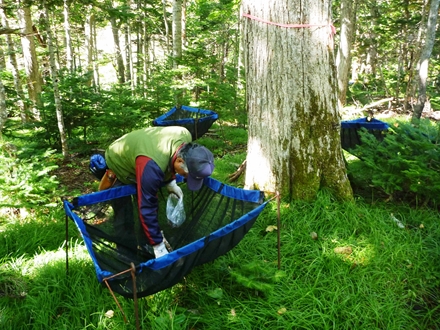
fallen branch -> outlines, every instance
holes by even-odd
[[[243,162],[235,172],[228,176],[228,180],[229,182],[233,182],[236,181],[245,170],[246,168],[246,160],[243,161]]]
[[[372,108],[378,105],[394,100],[394,97],[389,97],[391,98],[387,98],[380,100],[377,101],[364,106],[361,110],[362,111],[367,109]]]
[[[353,110],[349,112],[352,114],[362,113],[369,109],[373,108],[384,103],[393,101],[395,97],[391,97],[389,98],[382,99],[372,103],[366,105],[359,109]],[[371,110],[367,112],[369,113],[364,114],[367,116],[371,116]]]

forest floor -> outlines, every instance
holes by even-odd
[[[59,168],[53,173],[60,179],[60,185],[66,187],[68,192],[79,191],[83,194],[94,192],[94,187],[97,187],[97,180],[89,170],[89,159],[91,155],[80,154],[76,154],[71,156],[68,162],[63,162],[59,164]],[[371,116],[377,119],[400,118],[410,120],[412,113],[412,109],[406,109],[400,104],[388,99],[383,99],[366,106],[364,108],[346,107],[342,112],[342,119],[348,120],[365,116]],[[440,121],[440,111],[435,111],[428,106],[422,113],[422,117],[435,121]],[[92,184],[96,181],[96,185]]]
[[[398,117],[404,119],[410,119],[414,110],[410,107],[406,108],[400,99],[397,103],[394,98],[385,98],[368,104],[361,108],[354,105],[345,107],[342,111],[342,116],[343,120],[357,118],[365,116],[370,116],[379,119],[394,118]],[[437,111],[431,107],[431,105],[428,101],[422,113],[422,118],[426,118],[435,121],[440,121],[440,111]]]
[[[93,182],[97,181],[94,175],[90,172],[89,168],[89,164],[90,156],[82,154],[80,155],[72,155],[68,161],[64,161],[60,163],[58,168],[54,171],[54,175],[56,175],[59,180],[61,186],[65,188],[69,193],[75,191],[79,191],[83,194],[91,193],[95,191],[93,188],[94,187]]]

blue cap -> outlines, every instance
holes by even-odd
[[[205,178],[211,175],[214,169],[214,158],[212,153],[206,147],[195,144],[188,150],[184,160],[186,164],[188,169],[187,184],[188,189],[194,191],[198,190],[202,187],[204,178]]]

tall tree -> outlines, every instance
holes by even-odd
[[[338,90],[339,92],[338,97],[340,108],[346,104],[346,96],[350,70],[351,66],[351,52],[354,38],[356,17],[356,12],[357,0],[341,0],[340,21],[341,21],[340,36],[340,40],[336,60],[338,84]]]
[[[115,53],[115,57],[117,72],[118,82],[121,84],[125,83],[125,69],[121,47],[119,35],[119,31],[121,24],[117,17],[118,13],[118,9],[113,8],[113,4],[108,10],[110,17],[109,19],[110,21],[114,44]]]
[[[177,71],[178,66],[181,62],[182,56],[182,0],[173,0],[173,13],[172,24],[173,54],[173,68]],[[174,93],[175,101],[175,105],[178,107],[182,105],[182,91],[180,88],[176,88]],[[177,73],[175,79],[179,81],[182,77],[181,74]]]
[[[337,105],[337,93],[336,71],[333,50],[333,28],[331,18],[331,0],[284,0],[262,1],[242,0],[242,12],[245,17],[242,36],[244,44],[247,93],[246,97],[249,119],[247,161],[245,184],[247,188],[255,188],[272,192],[278,191],[283,195],[298,199],[310,200],[314,198],[321,187],[325,186],[331,189],[335,195],[343,199],[352,199],[352,191],[346,173],[340,140],[340,117]]]
[[[73,49],[71,37],[70,18],[70,7],[71,1],[69,0],[64,0],[63,7],[64,23],[66,51],[66,65],[69,70],[73,71],[74,67],[73,54]]]
[[[19,109],[21,119],[23,123],[26,122],[28,109],[27,104],[25,101],[25,95],[22,87],[22,83],[18,65],[16,55],[15,46],[11,36],[11,34],[6,34],[6,40],[9,56],[9,61],[14,81],[14,85],[18,98],[17,104]],[[5,11],[2,7],[5,5],[4,0],[0,0],[0,7],[1,23],[5,28],[9,29],[9,24],[7,16]]]
[[[429,14],[427,22],[425,42],[422,51],[419,63],[418,64],[418,95],[412,118],[412,122],[415,123],[420,119],[421,115],[427,99],[426,90],[427,81],[428,77],[428,70],[429,60],[431,56],[432,51],[435,40],[436,27],[438,12],[439,4],[440,0],[431,0]]]
[[[86,7],[86,17],[84,26],[84,30],[86,55],[86,68],[87,72],[96,72],[95,68],[97,65],[96,61],[94,61],[95,43],[94,27],[95,25],[95,16],[90,5]],[[89,86],[92,82],[92,78],[98,75],[90,75],[90,80],[87,82]],[[94,79],[95,86],[98,83],[97,79]]]
[[[45,1],[43,0],[43,3],[45,15],[44,16],[45,20],[44,24],[46,29],[47,38],[47,42],[49,53],[50,70],[52,82],[53,91],[57,122],[60,136],[60,140],[62,151],[63,156],[67,159],[69,155],[68,152],[68,148],[65,130],[64,120],[58,81],[58,72],[55,59],[55,53],[53,35],[50,26],[50,22],[49,11]]]
[[[42,88],[42,79],[39,68],[34,39],[34,33],[30,7],[24,0],[18,0],[18,16],[20,21],[22,50],[24,59],[24,63],[27,79],[28,94],[33,103],[32,113],[33,113],[34,119],[40,120],[40,114],[38,108],[40,105],[40,99]]]
[[[167,55],[169,52],[169,43],[170,45],[169,38],[169,28],[167,16],[167,0],[162,0],[163,18],[165,30],[165,39],[166,43]]]
[[[3,128],[8,116],[8,113],[6,103],[6,95],[4,86],[0,76],[0,141],[2,137],[2,132]],[[0,72],[2,72],[5,70],[4,63],[4,55],[2,41],[0,38]]]

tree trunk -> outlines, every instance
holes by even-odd
[[[429,0],[424,0],[422,8],[420,14],[421,19],[416,37],[412,42],[413,46],[411,52],[411,61],[409,61],[409,75],[407,80],[405,96],[405,110],[412,109],[414,108],[418,84],[418,79],[419,70],[418,66],[421,56],[423,45],[423,39],[426,33],[427,21],[427,7]]]
[[[141,10],[141,5],[138,0],[136,3],[137,9],[141,14],[139,20],[139,24],[137,24],[135,34],[136,32],[136,53],[135,72],[133,75],[136,80],[136,85],[142,89],[145,87],[144,81],[144,74],[142,71],[143,64],[146,58],[144,51],[144,38],[143,34],[146,17],[145,12]]]
[[[61,101],[58,83],[58,75],[55,58],[54,43],[51,29],[50,24],[49,11],[45,2],[45,0],[43,3],[45,11],[45,24],[47,36],[47,42],[49,53],[50,70],[51,74],[53,88],[54,100],[56,111],[57,122],[60,135],[60,140],[62,151],[64,158],[68,158],[68,149],[66,136]]]
[[[97,90],[101,89],[100,88],[99,64],[99,59],[98,50],[96,46],[97,44],[97,36],[96,21],[96,17],[93,13],[90,17],[91,35],[91,39],[93,43],[92,52],[94,80],[94,84],[95,84]]]
[[[132,41],[131,39],[132,31],[129,23],[127,23],[125,27],[125,52],[126,66],[125,73],[126,77],[125,78],[126,82],[130,82],[130,84],[132,92],[134,92],[135,86],[135,80],[136,82],[133,65],[133,60]],[[132,6],[131,0],[127,0],[127,6],[131,8]]]
[[[91,11],[91,6],[87,6],[87,14],[84,27],[85,42],[86,56],[86,68],[87,72],[92,72],[94,67],[93,55],[95,46],[94,43],[93,27],[94,25],[94,15]],[[92,74],[87,83],[88,86],[91,86],[93,78]]]
[[[340,117],[337,105],[337,87],[335,63],[333,53],[333,31],[331,23],[331,0],[286,0],[262,1],[242,0],[242,14],[257,16],[244,18],[243,33],[247,90],[247,106],[249,119],[247,165],[245,184],[247,188],[255,188],[270,192],[278,191],[284,196],[289,196],[295,199],[312,200],[322,186],[328,187],[340,199],[352,199],[352,190],[346,174],[340,139]],[[300,24],[292,27],[272,25],[271,22],[282,24]]]
[[[127,24],[124,32],[125,42],[125,59],[126,63],[125,74],[125,81],[130,83],[132,91],[134,91],[133,78],[132,80],[133,74],[133,65],[132,56],[131,37],[131,33],[129,24]]]
[[[144,56],[142,72],[143,87],[144,93],[144,97],[147,97],[147,86],[149,82],[150,76],[150,74],[149,76],[151,66],[150,63],[150,42],[151,44],[153,38],[150,35],[147,24],[144,24],[143,43],[143,52]]]
[[[426,92],[426,88],[428,76],[428,66],[432,51],[435,40],[436,26],[437,18],[438,14],[439,0],[431,0],[429,15],[427,22],[426,35],[425,42],[420,59],[418,66],[418,95],[417,102],[414,108],[412,119],[412,123],[415,124],[419,121],[420,118],[427,99]]]
[[[69,16],[70,16],[69,10],[70,2],[69,0],[64,0],[64,9],[63,7],[64,21],[65,38],[66,48],[66,67],[71,71],[75,70],[74,69],[73,54],[73,48],[71,39],[70,26]]]
[[[39,109],[40,103],[40,97],[42,89],[42,79],[38,65],[34,39],[34,32],[32,26],[32,22],[30,8],[20,0],[18,0],[19,7],[18,14],[20,22],[22,37],[21,36],[22,49],[27,80],[28,91],[29,97],[33,103],[32,113],[34,118],[32,119],[40,120],[40,115]]]
[[[112,30],[113,37],[115,50],[115,55],[117,71],[118,78],[118,82],[121,84],[125,83],[125,71],[122,53],[121,50],[119,36],[119,28],[117,24],[116,19],[115,17],[110,17],[110,21]]]
[[[9,60],[11,68],[14,81],[14,86],[17,93],[18,99],[17,105],[20,112],[20,116],[22,123],[26,123],[28,108],[25,101],[25,95],[22,87],[22,83],[18,66],[17,61],[15,48],[14,43],[10,34],[6,34],[6,41],[8,49],[9,56]],[[4,0],[0,0],[0,7],[1,22],[4,28],[9,28],[9,23],[5,11],[1,7],[4,6]]]
[[[169,27],[167,17],[167,10],[166,6],[167,0],[162,0],[163,8],[163,17],[165,30],[165,34],[166,50],[168,54],[170,49],[169,45],[170,41],[169,40]]]
[[[341,23],[340,40],[336,60],[338,83],[338,90],[339,92],[338,97],[340,110],[346,103],[346,96],[351,65],[351,53],[354,37],[356,21],[356,13],[357,1],[349,0],[341,0],[341,18],[340,16]]]
[[[177,69],[181,61],[182,57],[182,0],[173,0],[173,14],[172,27],[173,49],[173,68]],[[177,88],[174,93],[176,107],[182,106],[182,100],[183,92],[181,89]],[[181,74],[176,74],[175,79],[179,81],[182,79]],[[175,85],[179,85],[178,83]]]
[[[6,94],[4,86],[0,76],[0,141],[2,138],[2,130],[7,119],[8,115],[8,113],[6,105]],[[3,49],[2,40],[0,37],[0,72],[2,72],[5,70],[4,63],[4,56]]]
[[[187,12],[186,8],[187,4],[187,2],[186,0],[182,0],[182,21],[181,19],[182,25],[181,29],[182,33],[182,49],[186,49],[188,45],[187,42],[186,28]]]

